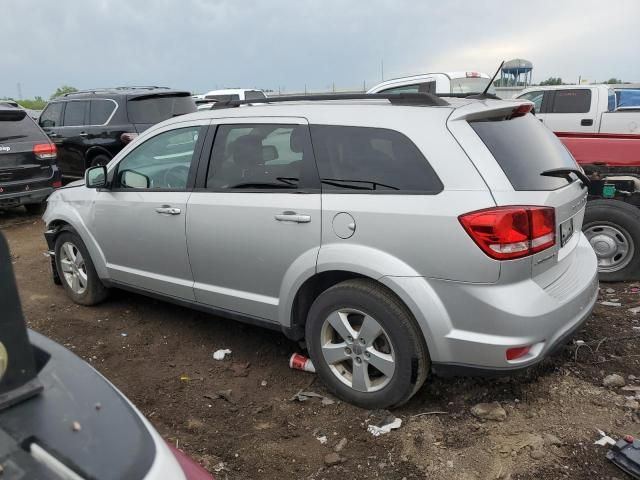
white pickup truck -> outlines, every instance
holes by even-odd
[[[434,73],[428,73],[392,79],[383,82],[376,85],[367,91],[367,93],[433,93],[446,95],[451,94],[475,94],[483,92],[487,85],[491,79],[490,75],[480,72],[460,72]],[[492,84],[488,91],[490,93],[495,94],[495,89]]]
[[[536,116],[550,129],[555,132],[611,133],[620,134],[640,134],[640,110],[617,109],[615,90],[606,85],[564,85],[562,86],[535,86],[526,89],[515,98],[532,101],[534,103]]]

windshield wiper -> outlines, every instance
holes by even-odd
[[[573,181],[570,175],[571,173],[575,174],[582,183],[583,188],[587,188],[590,184],[590,180],[584,172],[578,168],[568,168],[562,167],[560,168],[556,168],[543,171],[540,175],[544,176],[565,178],[570,184]]]
[[[388,185],[373,181],[361,180],[334,179],[333,179],[329,178],[330,179],[322,179],[321,182],[325,184],[346,188],[361,190],[376,190],[378,186],[394,190],[399,190],[399,188],[394,186]],[[370,186],[352,185],[346,185],[343,183],[361,183],[370,184]]]

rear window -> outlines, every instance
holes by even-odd
[[[311,125],[312,140],[322,184],[323,191],[338,193],[369,193],[373,192],[435,194],[442,190],[443,186],[433,169],[417,147],[409,138],[399,132],[387,129],[364,127],[317,125]]]
[[[568,89],[564,90],[556,90],[552,107],[549,113],[585,113],[589,112],[591,103],[591,90],[587,89]]]
[[[28,142],[32,141],[37,142],[48,142],[48,138],[44,134],[31,118],[22,110],[11,111],[5,110],[0,110],[0,143],[11,143]]]
[[[515,190],[523,191],[554,190],[567,185],[566,179],[540,175],[545,171],[558,168],[578,168],[576,162],[557,137],[545,127],[531,113],[527,115],[509,120],[494,121],[490,120],[473,121],[469,123],[490,151],[504,172]]]
[[[235,101],[240,100],[240,98],[238,94],[221,94],[219,95],[209,95],[205,96],[205,99],[209,101],[222,102],[231,101]]]
[[[451,93],[456,94],[463,94],[480,93],[484,91],[490,81],[488,78],[474,77],[464,77],[460,78],[451,78]],[[489,93],[495,94],[495,88],[493,84],[488,89]]]
[[[71,101],[67,103],[64,114],[63,126],[81,126],[87,124],[89,105],[89,101]]]
[[[188,113],[195,112],[197,109],[193,99],[190,95],[186,94],[184,96],[180,95],[160,96],[159,95],[140,97],[136,97],[128,100],[128,117],[131,122],[137,124],[155,124],[170,118]]]
[[[266,98],[265,94],[261,91],[257,91],[253,90],[255,91],[246,91],[245,94],[245,100],[249,100],[262,99]]]

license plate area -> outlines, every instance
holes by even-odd
[[[565,246],[574,234],[574,227],[573,218],[571,218],[560,224],[560,235],[561,247]]]

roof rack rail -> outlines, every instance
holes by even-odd
[[[302,101],[328,101],[351,100],[368,100],[383,99],[388,100],[391,104],[396,105],[429,106],[448,106],[449,103],[435,95],[428,93],[404,93],[386,94],[382,93],[372,94],[331,94],[309,95],[295,95],[276,97],[268,97],[263,99],[241,100],[230,100],[213,103],[211,109],[233,108],[248,104],[293,102]]]
[[[64,97],[78,94],[95,93],[125,90],[150,89],[169,89],[169,87],[159,86],[118,86],[116,87],[103,87],[87,89],[70,92],[63,94]]]

